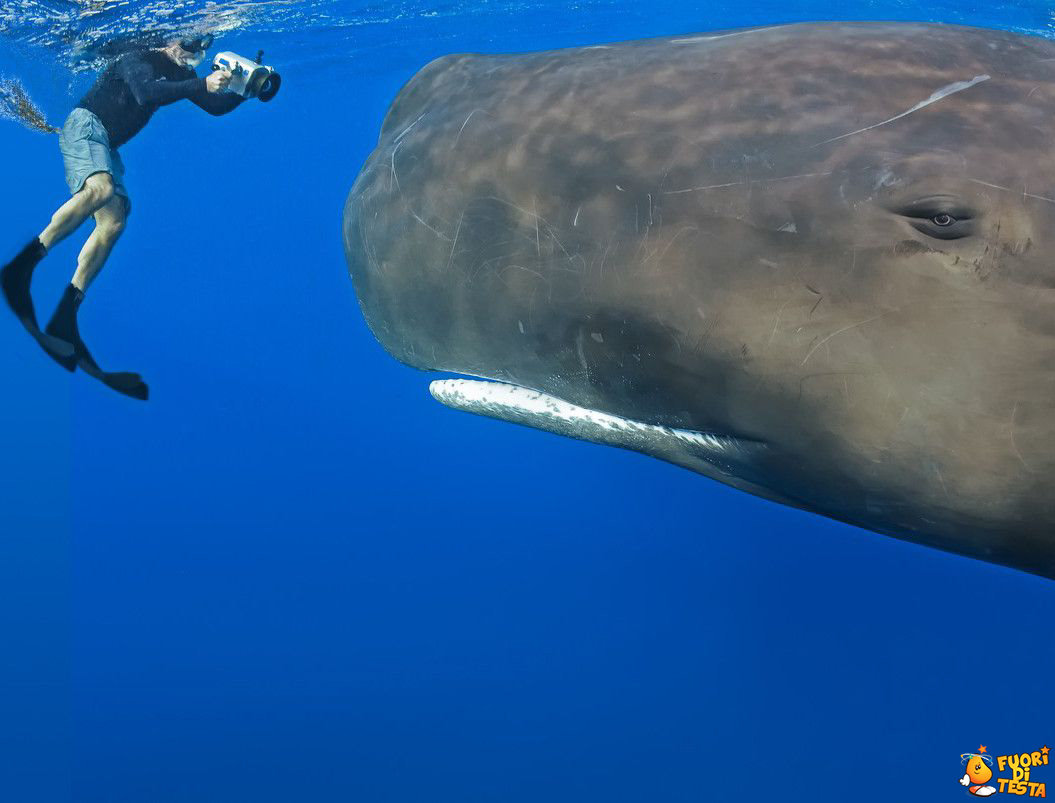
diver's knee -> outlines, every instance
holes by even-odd
[[[114,196],[115,190],[112,178],[108,173],[97,173],[88,177],[81,191],[85,196],[85,200],[95,209],[105,206]]]

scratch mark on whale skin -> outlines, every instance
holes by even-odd
[[[840,334],[851,329],[861,326],[874,321],[882,317],[883,313],[862,321],[848,325],[837,330],[824,338],[812,347],[803,359],[800,365],[804,365],[812,355],[819,347],[828,343],[831,339]]]
[[[944,494],[947,499],[950,495],[940,468],[938,466],[934,466],[935,471],[938,479],[941,485]]]
[[[458,223],[452,245],[447,265],[445,271],[449,273],[453,259],[463,219],[464,219],[465,212],[463,211]]]
[[[667,253],[681,235],[687,232],[694,231],[698,232],[700,230],[695,226],[685,226],[676,232],[674,236],[668,241],[660,253],[658,248],[646,256],[642,264],[643,266],[648,264],[652,258],[658,254],[660,264],[662,262]]]
[[[407,208],[412,217],[413,217],[423,226],[431,231],[443,240],[450,243],[452,239],[446,236],[430,225],[411,209]]]
[[[466,126],[472,117],[478,112],[485,112],[485,110],[481,108],[477,108],[472,110],[466,118],[461,127],[454,141],[451,146],[451,151],[457,146],[461,136]]]
[[[810,173],[764,179],[757,179],[726,183],[702,186],[684,189],[665,191],[663,195],[675,195],[708,190],[742,186],[752,184],[761,184],[798,179],[828,176],[832,174],[830,170],[826,172]]]
[[[1009,434],[1010,444],[1015,455],[1026,470],[1032,472],[1032,468],[1024,459],[1017,446],[1014,433],[1016,412],[1017,413],[1018,402],[1016,401],[1013,408],[1008,426]]]
[[[793,299],[793,297],[786,300],[780,307],[775,317],[773,328],[767,341],[762,350],[763,355],[771,344],[775,336],[783,311]]]
[[[401,133],[394,138],[393,144],[398,144],[417,123],[429,113],[429,111],[424,112],[401,132]]]
[[[767,27],[759,28],[722,34],[706,35],[686,38],[672,39],[670,44],[688,44],[753,34],[776,29],[784,26],[769,26]]]
[[[906,111],[873,125],[827,139],[812,146],[814,148],[852,136],[869,131],[896,121],[924,108],[953,94],[966,90],[977,84],[991,79],[988,74],[975,76],[972,80],[955,82],[937,90],[929,97]]]
[[[1002,191],[1016,194],[1020,194],[1024,197],[1035,199],[1055,204],[1055,199],[1029,193],[1024,190],[1020,193],[1010,188],[982,181],[977,179],[969,178],[968,180],[977,184]]]
[[[391,193],[392,188],[392,184],[394,181],[395,189],[402,194],[401,188],[396,171],[395,158],[401,144],[398,141],[393,148],[390,159],[390,177],[389,190]]]

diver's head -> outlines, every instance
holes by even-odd
[[[200,36],[183,38],[170,41],[164,49],[171,59],[181,66],[192,69],[196,68],[204,61],[207,48],[212,45],[213,37],[210,33]]]

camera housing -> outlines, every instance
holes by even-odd
[[[263,57],[262,50],[255,61],[228,51],[217,53],[212,62],[212,70],[228,70],[232,74],[227,90],[247,98],[259,98],[263,103],[273,99],[281,86],[281,75],[272,67],[259,64]]]

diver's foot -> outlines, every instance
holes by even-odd
[[[64,347],[61,356],[56,356],[45,345],[45,349],[63,367],[70,372],[74,371],[78,362],[77,348],[81,343],[76,321],[76,310],[85,295],[71,283],[66,289],[55,311],[44,330],[44,336]]]
[[[31,328],[39,330],[30,293],[30,289],[33,271],[46,254],[46,250],[39,239],[35,238],[0,270],[0,288],[8,305],[27,329]]]
[[[70,347],[71,355],[64,364],[71,371],[77,368],[121,394],[144,401],[149,398],[149,388],[138,373],[126,372],[108,372],[103,370],[94,359],[80,335],[77,320],[77,312],[84,298],[84,292],[71,283],[66,289],[55,311],[45,329],[45,335]]]
[[[46,254],[46,250],[37,238],[21,250],[18,255],[0,270],[0,288],[8,305],[27,331],[51,358],[68,371],[73,371],[76,365],[73,346],[68,342],[40,330],[30,292],[33,271]]]

